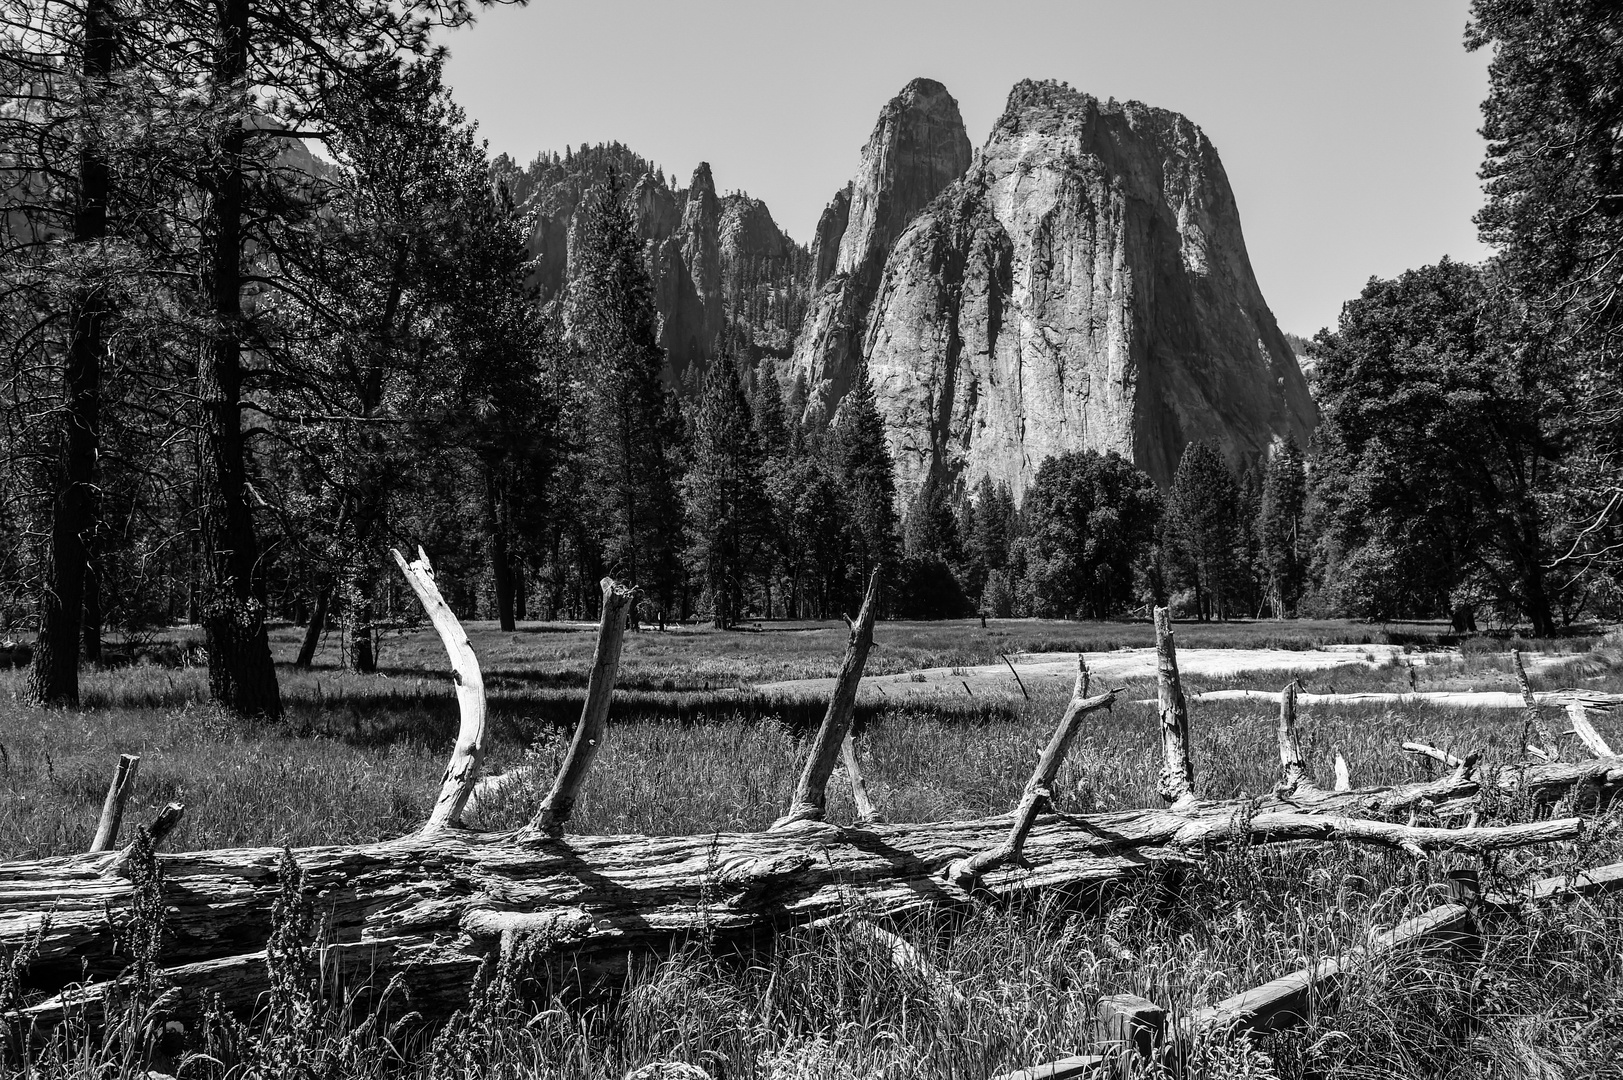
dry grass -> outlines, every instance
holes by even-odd
[[[615,1077],[650,1059],[695,1060],[728,1077],[980,1076],[1086,1049],[1098,997],[1126,990],[1187,1010],[1365,941],[1369,932],[1440,902],[1443,866],[1340,845],[1215,852],[1181,880],[1150,880],[1111,894],[983,908],[900,928],[971,1000],[962,1014],[876,957],[869,939],[841,928],[791,933],[746,954],[693,947],[629,973],[617,992],[587,1000],[541,977],[441,1038],[440,1054],[474,1054],[488,1075]],[[174,797],[188,804],[177,847],[346,842],[398,835],[422,821],[455,725],[437,642],[419,631],[386,644],[387,678],[282,671],[290,719],[274,728],[244,732],[203,705],[199,671],[146,666],[89,674],[83,713],[22,711],[0,674],[0,860],[77,851],[86,846],[116,753],[143,754],[135,819]],[[1480,966],[1433,954],[1367,973],[1341,1012],[1300,1033],[1205,1048],[1211,1076],[1549,1077],[1618,1075],[1623,1029],[1617,950],[1623,905],[1610,901],[1537,914],[1502,928]],[[632,635],[626,653],[627,693],[576,816],[580,831],[662,833],[761,828],[782,810],[816,708],[717,691],[741,683],[827,674],[838,662],[843,626],[725,634],[703,631]],[[875,797],[893,821],[926,820],[1007,811],[1062,706],[1060,688],[1043,688],[1033,701],[940,701],[871,711],[860,744]],[[476,626],[473,641],[492,677],[493,765],[552,764],[578,703],[590,632],[556,628],[509,635]],[[1421,778],[1429,766],[1398,749],[1405,737],[1505,760],[1521,742],[1521,718],[1513,712],[1336,706],[1302,716],[1304,751],[1322,776],[1341,752],[1361,785]],[[329,1015],[297,1037],[252,1027],[207,1044],[221,1065],[190,1058],[182,1077],[432,1073],[428,1045]],[[1060,776],[1060,808],[1080,811],[1155,804],[1154,710],[1124,702],[1083,734]],[[919,667],[982,662],[1005,650],[1147,643],[1147,625],[996,624],[983,636],[977,624],[880,626],[881,654]],[[1278,778],[1270,706],[1225,701],[1195,706],[1196,764],[1204,795],[1267,792]],[[1455,661],[1419,668],[1420,689],[1509,689],[1506,659],[1474,648]],[[76,1058],[40,1061],[41,1075],[142,1075],[148,1065],[180,1068],[182,1058],[134,1056],[82,1041]],[[1604,821],[1582,848],[1505,857],[1485,869],[1506,880],[1574,859],[1589,864],[1623,858],[1623,845]],[[1213,627],[1270,646],[1342,642],[1376,628],[1342,625]],[[1571,666],[1544,678],[1623,689],[1623,678],[1579,641]],[[1400,665],[1331,676],[1338,690],[1408,689],[1408,671]],[[526,817],[535,793],[518,790],[481,813],[497,828]],[[1192,688],[1276,687],[1285,675],[1202,680]],[[1180,642],[1197,645],[1206,628],[1180,627]],[[844,790],[834,791],[833,816],[850,815]]]

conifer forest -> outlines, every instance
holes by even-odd
[[[1286,333],[1262,298],[1218,151],[1192,117],[1050,81],[1021,80],[983,143],[943,84],[917,77],[884,107],[853,175],[801,241],[702,162],[687,180],[616,140],[497,155],[453,94],[445,49],[492,8],[474,0],[0,0],[0,1078],[577,1076],[682,1080],[896,1077],[1566,1077],[1623,1075],[1623,832],[1613,799],[1623,768],[1607,739],[1623,690],[1623,13],[1601,0],[1471,0],[1458,49],[1487,59],[1477,263],[1446,257],[1369,281],[1316,333]]]

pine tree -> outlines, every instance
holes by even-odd
[[[773,361],[770,357],[762,360],[757,369],[754,409],[754,423],[762,452],[770,457],[779,457],[788,452],[790,443],[789,426],[786,420],[782,392]]]
[[[744,583],[756,566],[768,540],[768,509],[760,469],[760,452],[752,424],[751,413],[737,378],[735,364],[724,356],[711,365],[693,423],[690,468],[683,482],[689,543],[687,550],[690,572],[702,578],[716,629],[724,629],[736,623],[743,613]]]
[[[661,380],[664,363],[651,285],[642,256],[642,242],[626,207],[621,179],[612,169],[590,206],[565,307],[566,332],[586,363],[579,379],[580,414],[576,419],[576,436],[590,482],[585,496],[606,502],[607,520],[600,524],[597,538],[606,568],[668,604],[676,592],[679,507],[670,450],[674,438]]]
[[[1235,570],[1238,524],[1235,511],[1239,501],[1238,487],[1220,457],[1208,446],[1198,441],[1187,444],[1177,469],[1168,502],[1169,533],[1175,548],[1175,564],[1195,591],[1197,612],[1199,619],[1226,618],[1230,610],[1230,588]]]
[[[78,705],[78,664],[87,585],[94,586],[87,543],[96,529],[95,469],[101,424],[100,385],[105,356],[104,323],[109,302],[106,282],[87,274],[69,285],[58,395],[61,416],[51,485],[50,528],[40,591],[40,623],[32,665],[22,693],[32,703]],[[109,203],[113,181],[108,149],[112,133],[107,100],[111,94],[117,51],[117,14],[109,0],[87,0],[73,27],[46,18],[37,23],[7,18],[11,32],[26,26],[66,54],[78,70],[62,82],[80,87],[78,98],[50,102],[76,121],[62,126],[78,131],[72,188],[63,201],[70,205],[69,249],[87,264],[105,262],[105,253],[95,250],[107,235]],[[48,99],[55,79],[41,78],[47,52],[34,57],[7,56],[6,82],[26,81],[35,100]],[[11,120],[26,119],[31,108],[19,105]],[[5,155],[9,173],[21,162],[10,152]],[[18,230],[7,207],[8,233]],[[14,39],[7,43],[7,53],[23,44]],[[8,149],[28,143],[7,139]],[[42,136],[36,146],[53,141]]]
[[[884,421],[879,412],[866,367],[858,370],[851,389],[841,403],[827,441],[832,476],[839,487],[845,508],[849,556],[846,569],[846,599],[861,595],[867,578],[877,570],[883,580],[893,580],[900,558],[895,486],[892,462],[887,445]]]
[[[1289,436],[1268,463],[1262,491],[1261,506],[1256,525],[1257,544],[1269,602],[1276,618],[1293,614],[1303,586],[1303,565],[1301,537],[1307,485],[1302,454],[1293,436]]]

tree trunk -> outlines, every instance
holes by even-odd
[[[1525,499],[1518,523],[1522,536],[1517,552],[1521,566],[1526,606],[1534,635],[1540,637],[1554,637],[1557,632],[1551,604],[1544,578],[1544,559],[1536,508],[1527,505]]]
[[[490,460],[483,460],[484,481],[483,522],[485,529],[493,583],[497,618],[501,631],[513,631],[516,627],[513,569],[507,534],[500,504],[498,463]]]
[[[351,671],[364,674],[374,673],[377,667],[374,634],[375,601],[373,578],[364,565],[354,568],[346,594],[345,612],[348,623],[348,644],[347,665]]]
[[[203,181],[207,196],[203,221],[205,287],[212,303],[214,323],[199,360],[198,395],[201,417],[201,460],[202,620],[205,632],[211,694],[214,700],[239,716],[279,718],[282,706],[264,623],[265,605],[259,587],[262,576],[261,558],[247,496],[246,451],[241,422],[242,222],[246,211],[244,161],[246,135],[242,110],[230,108],[216,130],[217,161]],[[247,91],[249,0],[221,0],[212,78],[214,98],[221,102]]]
[[[311,667],[322,636],[325,631],[332,592],[331,585],[318,588],[315,596],[313,606],[302,643],[294,665],[296,670],[307,670]]]
[[[24,687],[25,700],[37,704],[78,705],[78,674],[84,581],[88,562],[87,541],[95,527],[94,471],[99,435],[99,382],[104,346],[102,330],[106,299],[99,284],[80,289],[70,303],[68,315],[69,338],[62,374],[63,417],[56,488],[51,513],[51,534],[43,570],[39,630],[30,672]],[[74,245],[93,245],[105,236],[111,175],[98,143],[97,123],[90,123],[80,138],[78,205],[75,212]],[[110,0],[87,0],[84,15],[83,69],[86,85],[86,108],[95,108],[114,62],[115,31]]]
[[[515,561],[512,565],[513,580],[514,612],[515,621],[523,621],[528,618],[527,575],[527,568],[523,562]]]
[[[82,650],[85,660],[98,665],[102,660],[102,632],[104,617],[102,598],[102,577],[95,560],[87,552],[86,567],[82,605]]]

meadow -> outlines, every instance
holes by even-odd
[[[617,1077],[651,1059],[689,1060],[727,1077],[985,1076],[1086,1049],[1099,996],[1129,991],[1186,1011],[1364,942],[1370,932],[1439,903],[1450,856],[1419,863],[1394,853],[1336,844],[1210,852],[1180,876],[1095,895],[1068,895],[966,911],[900,928],[964,993],[966,1009],[944,1003],[930,987],[879,961],[871,940],[842,926],[794,931],[747,953],[695,945],[632,969],[614,993],[586,999],[537,982],[459,1037],[489,1075]],[[430,631],[402,627],[384,640],[378,676],[342,672],[335,635],[308,672],[279,668],[289,715],[278,724],[244,727],[215,713],[184,631],[144,645],[140,663],[85,674],[82,712],[24,710],[16,704],[16,673],[0,675],[0,861],[70,853],[86,848],[116,755],[143,755],[130,818],[143,821],[171,799],[188,809],[168,848],[338,843],[388,838],[418,826],[436,789],[457,721],[442,650]],[[1480,964],[1432,954],[1367,971],[1342,1010],[1301,1031],[1205,1048],[1209,1076],[1623,1076],[1623,1004],[1615,941],[1623,926],[1623,903],[1602,901],[1531,912],[1492,937]],[[684,627],[628,634],[611,728],[572,824],[576,832],[674,835],[762,828],[782,812],[822,701],[752,692],[753,685],[834,674],[847,636],[841,623],[767,624],[726,632]],[[1005,695],[869,704],[859,712],[859,750],[873,798],[890,821],[923,821],[1007,812],[1063,707],[1068,688],[1038,686],[1026,701],[1011,682]],[[511,787],[476,813],[473,825],[507,829],[529,817],[579,710],[594,634],[589,625],[523,624],[513,633],[471,623],[491,705],[490,769],[537,763],[540,780]],[[1434,766],[1400,749],[1410,739],[1495,761],[1519,760],[1524,720],[1519,712],[1403,705],[1314,705],[1299,720],[1308,764],[1325,780],[1339,752],[1360,787],[1424,778]],[[1180,647],[1285,648],[1398,642],[1426,655],[1423,667],[1399,663],[1303,675],[1311,689],[1372,690],[1515,688],[1505,640],[1476,637],[1445,653],[1446,627],[1302,621],[1177,626]],[[992,622],[880,623],[870,672],[991,663],[1004,653],[1111,650],[1154,643],[1149,623]],[[1151,680],[1140,681],[1082,732],[1054,789],[1058,809],[1079,812],[1154,805],[1159,754]],[[1198,787],[1212,799],[1269,793],[1279,778],[1271,704],[1224,700],[1191,705]],[[298,1062],[313,1075],[445,1074],[446,1036],[377,1040],[359,1056],[355,1033],[307,1038]],[[1614,819],[1604,815],[1578,845],[1501,855],[1482,866],[1492,881],[1623,859]],[[1559,657],[1534,684],[1623,691],[1609,644],[1590,636],[1515,644]],[[265,1066],[265,1044],[242,1035],[208,1056],[159,1061],[182,1075],[248,1075]],[[1185,689],[1279,688],[1288,674],[1190,678]],[[285,626],[272,635],[279,660],[291,661],[300,632]],[[830,817],[851,818],[848,790],[835,781]],[[1486,820],[1522,820],[1529,807],[1489,807]],[[86,1075],[84,1058],[53,1063],[60,1075]]]

